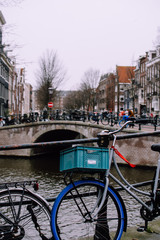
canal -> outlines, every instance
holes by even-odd
[[[34,179],[38,180],[39,184],[39,194],[46,198],[56,197],[59,192],[64,188],[63,178],[63,174],[58,171],[58,166],[55,164],[56,160],[53,156],[43,156],[39,157],[35,157],[30,159],[18,158],[0,157],[0,169],[1,183],[3,182],[20,181]],[[120,168],[123,174],[128,181],[132,183],[140,182],[149,180],[153,178],[154,172],[154,168],[131,168],[127,166],[121,166]],[[139,223],[143,223],[143,221],[140,217],[139,211],[141,206],[127,194],[124,192],[120,192],[121,195],[125,202],[128,214],[128,225],[131,225]],[[111,173],[115,173],[113,168]],[[145,187],[145,189],[150,189],[149,187]],[[50,203],[51,206],[54,203]],[[79,178],[79,176],[76,177]]]

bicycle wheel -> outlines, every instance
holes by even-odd
[[[126,121],[122,119],[122,120],[119,121],[119,126],[122,127],[125,123]],[[128,127],[128,124],[125,126]]]
[[[97,116],[93,115],[91,116],[90,117],[90,121],[92,124],[97,122]]]
[[[97,208],[97,201],[99,197],[99,193],[103,191],[105,185],[101,182],[96,180],[82,180],[74,183],[78,192],[81,196],[79,197],[72,184],[68,185],[59,195],[56,200],[52,209],[51,216],[51,226],[54,238],[54,239],[59,240],[59,239],[64,240],[77,240],[92,240],[92,239],[96,240],[100,239],[103,240],[120,239],[124,229],[124,213],[122,205],[119,199],[112,188],[109,187],[106,200],[104,205],[98,214],[98,215],[91,219],[90,216],[91,212]]]
[[[49,240],[53,239],[50,227],[50,210],[47,204],[40,198],[38,196],[26,191],[24,191],[21,189],[10,189],[9,191],[7,190],[0,192],[0,239],[7,240],[13,240],[11,239],[18,240],[22,239],[25,240],[29,239],[32,240]]]
[[[116,125],[115,124],[115,120],[114,119],[110,119],[109,125],[112,126]]]
[[[101,123],[104,125],[109,125],[110,119],[106,116],[102,116],[101,119]]]

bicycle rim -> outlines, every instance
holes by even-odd
[[[102,124],[105,125],[109,125],[110,120],[109,119],[108,117],[103,116],[101,120]]]
[[[0,193],[0,237],[2,234],[2,230],[4,233],[4,237],[0,238],[0,239],[21,240],[19,239],[28,240],[28,239],[33,240],[52,239],[52,234],[50,228],[50,210],[47,204],[37,197],[29,192],[25,191],[23,194],[23,190],[19,190],[11,189],[9,194],[8,189]],[[22,196],[23,195],[23,204],[20,204]],[[6,237],[8,231],[13,233],[9,233],[9,237]],[[42,238],[43,235],[47,238]],[[4,219],[7,218],[8,220]],[[2,216],[3,213],[3,218]]]
[[[112,118],[109,123],[110,126],[114,126],[115,124],[115,122]]]
[[[94,219],[90,220],[89,215],[95,207],[97,202],[97,196],[99,196],[98,192],[103,191],[104,187],[103,183],[93,180],[83,180],[81,181],[75,182],[76,187],[85,204],[85,208],[78,196],[76,198],[77,194],[72,184],[66,187],[60,194],[56,200],[52,210],[51,217],[51,225],[53,233],[55,239],[68,240],[68,239],[73,240],[93,240],[91,239],[98,240],[98,239],[105,240],[120,239],[123,232],[124,224],[124,214],[122,206],[117,196],[112,189],[108,188],[108,192],[106,204],[103,207],[99,213]],[[84,215],[83,217],[78,208],[79,207]],[[76,199],[78,206],[75,203],[74,197]]]
[[[122,127],[125,123],[127,121],[123,120],[120,120],[119,122],[119,126]],[[128,126],[127,124],[126,128]]]
[[[91,124],[92,123],[96,123],[97,121],[96,117],[95,116],[91,116],[90,119]]]

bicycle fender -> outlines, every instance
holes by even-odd
[[[123,200],[121,196],[115,188],[110,185],[109,186],[112,190],[112,192],[113,190],[119,199],[122,205],[122,206],[124,213],[124,227],[123,231],[126,232],[127,230],[127,213],[125,205]]]
[[[33,195],[41,201],[45,203],[48,208],[50,209],[50,207],[48,201],[43,197],[37,193],[30,191],[32,190],[26,189],[24,190],[27,192],[28,192]]]

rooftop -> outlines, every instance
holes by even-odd
[[[134,66],[117,66],[117,72],[119,80],[119,83],[131,83],[131,78],[132,80],[135,76],[134,70],[137,68]]]

